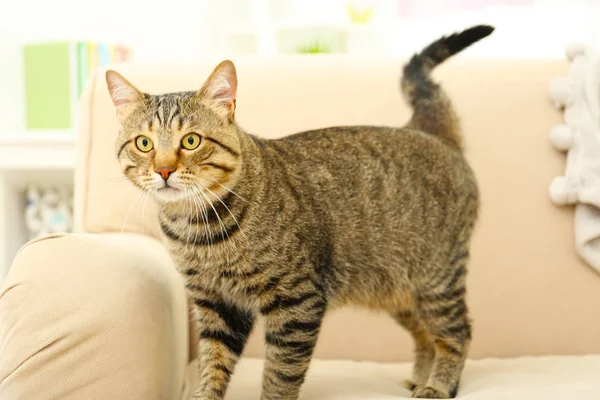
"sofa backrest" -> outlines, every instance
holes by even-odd
[[[600,353],[600,276],[577,258],[573,242],[573,214],[571,208],[556,208],[548,198],[548,186],[553,177],[564,172],[564,156],[553,149],[548,140],[550,129],[562,120],[560,112],[554,108],[547,93],[550,80],[567,72],[567,61],[521,60],[467,60],[459,56],[439,68],[436,75],[450,94],[463,121],[467,155],[479,179],[482,196],[481,217],[474,236],[468,283],[468,300],[474,322],[473,357],[557,354]],[[399,93],[400,60],[388,59],[363,59],[333,56],[297,56],[281,58],[235,60],[239,76],[237,120],[246,130],[264,137],[273,138],[304,130],[334,125],[370,124],[400,126],[406,122],[410,114]],[[144,208],[136,190],[123,180],[114,155],[117,119],[104,82],[104,75],[101,71],[93,78],[82,99],[76,190],[76,217],[78,230],[91,232],[137,231],[152,235],[158,233],[151,200]],[[326,320],[316,353],[318,357],[389,361],[411,359],[412,346],[408,335],[389,318],[354,310],[333,311]],[[219,59],[195,64],[125,64],[116,68],[141,90],[152,93],[198,89]],[[257,356],[262,354],[259,328],[247,348],[247,354]]]

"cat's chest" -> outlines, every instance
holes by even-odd
[[[177,269],[185,279],[188,289],[199,294],[203,292],[214,293],[233,302],[254,308],[260,303],[260,298],[255,296],[257,292],[256,288],[263,284],[264,273],[255,266],[248,258],[244,256],[244,252],[236,252],[215,248],[194,248],[181,246],[171,250]]]
[[[203,280],[218,282],[228,277],[232,274],[241,273],[251,268],[251,262],[245,257],[243,252],[234,252],[229,249],[224,249],[214,246],[193,246],[177,245],[170,248],[171,253],[176,263],[177,268],[182,275],[195,276],[201,276]]]

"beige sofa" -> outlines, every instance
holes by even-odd
[[[468,301],[474,322],[474,339],[458,398],[472,399],[600,399],[600,354],[600,328],[600,276],[578,259],[573,246],[572,209],[555,207],[548,198],[548,184],[564,169],[564,156],[553,149],[548,140],[549,130],[561,120],[561,113],[553,107],[547,93],[551,79],[567,72],[567,61],[519,60],[468,60],[459,56],[438,69],[437,76],[449,92],[463,120],[467,155],[478,177],[482,194],[482,212],[473,243],[468,284]],[[114,141],[118,126],[102,74],[95,75],[82,101],[76,185],[77,230],[93,235],[66,235],[31,244],[22,251],[12,268],[29,275],[46,268],[43,260],[51,259],[52,268],[115,268],[136,263],[170,271],[173,267],[160,243],[153,238],[158,233],[151,202],[132,204],[138,195],[121,177],[114,155]],[[344,124],[402,125],[410,115],[398,91],[400,60],[310,56],[306,57],[236,60],[239,77],[237,115],[238,123],[250,132],[272,138],[307,129]],[[410,375],[412,344],[407,333],[386,316],[351,309],[332,312],[326,319],[303,392],[303,399],[393,399],[411,396],[399,383]],[[123,65],[117,69],[142,90],[152,93],[198,89],[218,60],[199,64]],[[261,327],[257,328],[246,349],[245,358],[235,372],[228,399],[257,399],[260,391],[260,359],[262,355]],[[129,381],[120,374],[117,387],[126,388]],[[136,332],[139,338],[153,335],[153,331]],[[142,398],[170,398],[149,394]],[[18,373],[18,361],[9,373]],[[136,398],[113,394],[111,398]],[[9,307],[0,300],[0,311]],[[14,351],[12,357],[26,357]],[[114,281],[115,291],[122,282]],[[103,348],[111,349],[110,340]]]

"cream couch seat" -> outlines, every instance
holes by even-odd
[[[573,244],[572,210],[554,207],[546,195],[549,182],[563,170],[564,158],[548,144],[548,131],[562,119],[547,97],[550,79],[566,73],[568,63],[557,60],[470,60],[459,57],[440,67],[436,77],[444,83],[463,120],[467,155],[479,180],[482,194],[481,218],[474,237],[468,282],[468,301],[474,323],[474,338],[459,397],[469,399],[600,399],[600,355],[600,331],[600,276],[576,257]],[[247,131],[272,138],[311,128],[352,124],[402,125],[410,114],[399,93],[400,60],[320,56],[235,60],[239,78],[237,120]],[[386,316],[348,309],[331,312],[325,321],[303,394],[303,399],[388,399],[409,397],[409,393],[400,386],[402,379],[409,377],[412,346],[409,336]],[[114,142],[118,127],[102,74],[96,75],[90,84],[82,100],[76,187],[76,216],[79,231],[93,234],[85,240],[124,230],[119,245],[139,246],[139,241],[147,240],[146,250],[162,246],[152,238],[158,232],[150,202],[144,212],[128,211],[137,194],[128,183],[118,180],[120,173],[114,154]],[[198,89],[219,59],[195,64],[125,64],[117,69],[141,90],[151,93]],[[235,372],[228,400],[259,398],[263,331],[257,327],[245,351],[246,358]],[[67,264],[71,255],[59,243],[66,238],[51,239]],[[78,236],[69,236],[70,246],[77,246]],[[171,269],[170,261],[164,261],[164,268]]]

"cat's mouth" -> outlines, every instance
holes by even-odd
[[[176,188],[169,186],[165,186],[163,187],[158,189],[157,192],[159,192],[163,194],[170,193],[174,194],[179,192],[180,190]]]
[[[164,186],[156,190],[156,198],[159,200],[169,202],[176,201],[182,199],[183,191],[177,188],[170,186]]]

